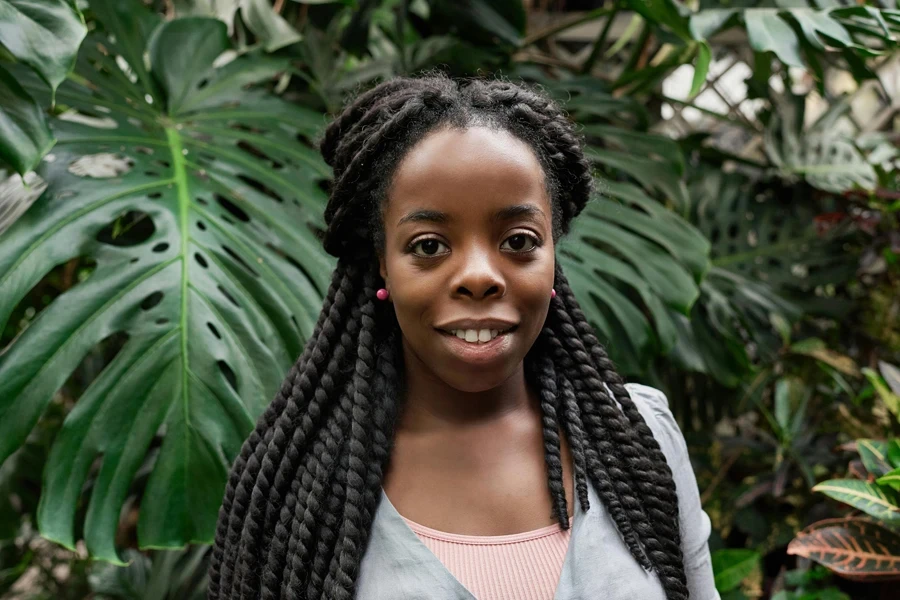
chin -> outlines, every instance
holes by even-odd
[[[466,393],[480,393],[496,388],[508,380],[515,372],[515,368],[494,369],[470,368],[468,369],[455,369],[448,373],[438,373],[442,380],[449,386]]]

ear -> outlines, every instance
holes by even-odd
[[[387,275],[386,264],[385,259],[383,254],[378,254],[379,266],[379,272],[383,280],[387,281]]]

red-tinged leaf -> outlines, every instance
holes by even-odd
[[[869,520],[856,518],[857,519],[831,519],[818,522],[800,532],[796,538],[790,542],[787,550],[788,554],[800,555],[820,563],[837,574],[850,580],[866,582],[900,580],[900,535]]]

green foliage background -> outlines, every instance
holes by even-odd
[[[590,320],[623,373],[665,390],[690,444],[705,507],[714,521],[714,566],[722,598],[875,598],[900,572],[900,546],[888,546],[883,559],[846,574],[815,547],[849,538],[900,540],[893,439],[900,429],[900,292],[896,112],[884,130],[852,135],[840,127],[852,99],[825,94],[826,77],[843,70],[859,85],[874,78],[896,50],[900,13],[892,2],[699,2],[606,0],[537,28],[532,3],[515,0],[359,0],[329,1],[264,0],[0,0],[0,166],[5,168],[0,200],[0,593],[16,598],[202,598],[205,590],[205,560],[230,462],[310,333],[333,262],[317,244],[331,174],[312,144],[345,99],[387,77],[438,68],[458,76],[490,75],[539,84],[560,100],[582,130],[601,190],[558,253]],[[663,80],[684,64],[694,68],[690,105],[716,59],[728,53],[723,35],[739,35],[754,57],[747,90],[762,106],[753,124],[732,114],[718,117],[761,138],[761,158],[725,152],[707,133],[673,137],[660,133]],[[816,119],[806,118],[807,99],[790,91],[801,77],[812,77],[830,107]],[[596,22],[598,37],[578,55],[563,47],[562,33]],[[877,520],[836,529],[825,518],[861,512]],[[611,24],[624,17],[632,23],[613,40]]]

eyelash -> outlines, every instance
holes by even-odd
[[[414,254],[417,258],[430,259],[437,258],[447,253],[445,252],[433,255],[421,255],[414,252],[415,248],[420,244],[427,241],[433,240],[446,246],[442,241],[435,237],[417,238],[407,246],[406,253]],[[505,238],[504,243],[513,237],[521,235],[531,240],[533,246],[530,250],[516,251],[511,251],[515,254],[525,255],[533,251],[542,246],[542,240],[537,236],[528,232],[517,232]]]

